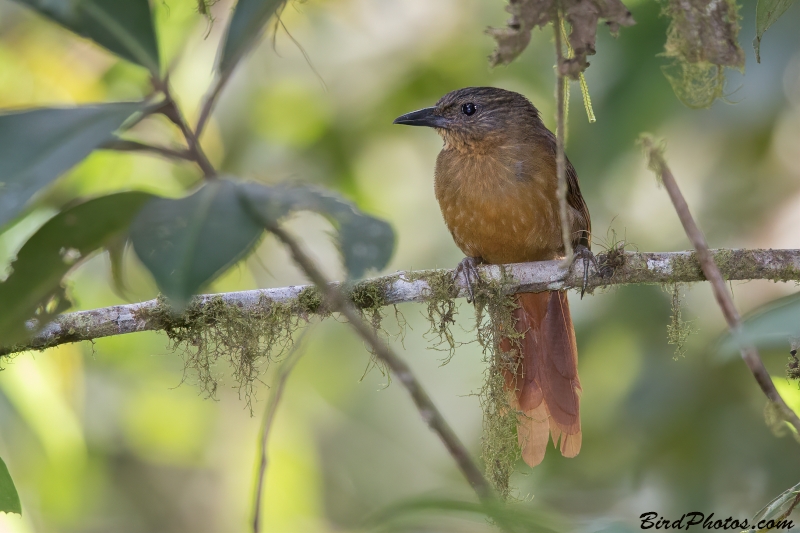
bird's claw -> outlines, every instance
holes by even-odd
[[[594,255],[589,248],[583,245],[577,245],[575,248],[575,259],[580,258],[583,263],[583,277],[581,291],[581,297],[582,299],[588,286],[589,268],[590,264],[594,266],[596,270],[599,270],[597,261]]]
[[[480,275],[477,266],[483,263],[483,259],[476,257],[465,257],[458,265],[454,272],[453,281],[457,282],[459,277],[463,277],[464,283],[467,289],[468,294],[467,299],[468,303],[472,303],[474,300],[474,280],[479,281],[480,279]]]

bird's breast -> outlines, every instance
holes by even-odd
[[[445,222],[459,248],[469,257],[479,257],[489,263],[509,263],[551,259],[559,256],[562,248],[555,187],[539,167],[524,159],[485,155],[473,157],[444,149],[437,160],[435,183],[435,190]]]

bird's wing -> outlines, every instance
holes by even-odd
[[[587,248],[591,248],[591,223],[588,208],[582,196],[579,185],[577,174],[571,162],[567,159],[566,162],[567,192],[567,201],[569,206],[573,208],[575,217],[573,223],[573,246],[582,245]]]

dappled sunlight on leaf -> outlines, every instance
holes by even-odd
[[[27,5],[69,29],[100,44],[119,56],[142,65],[155,73],[159,73],[159,54],[151,19],[150,7],[147,0],[85,0],[78,2],[71,0],[15,0],[21,3]]]
[[[122,126],[132,114],[143,109],[144,102],[129,102],[67,108],[38,109],[0,115],[0,228],[20,212],[35,193],[84,158],[93,150],[112,138],[113,132]]]

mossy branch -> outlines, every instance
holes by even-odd
[[[703,273],[709,281],[714,295],[728,326],[730,333],[739,345],[741,356],[765,395],[783,417],[794,429],[796,434],[800,434],[800,418],[786,403],[777,390],[760,357],[758,350],[742,333],[742,321],[726,282],[726,278],[731,280],[724,271],[724,257],[717,258],[718,254],[711,251],[702,232],[695,221],[674,176],[664,158],[664,147],[648,135],[641,135],[640,142],[649,161],[649,166],[666,189],[687,236],[696,250],[696,258]]]
[[[62,344],[136,332],[166,330],[180,325],[181,318],[165,313],[165,301],[155,300],[64,314],[40,330],[24,345],[0,347],[0,355],[33,349],[41,350]],[[592,265],[587,288],[588,292],[600,287],[625,284],[663,284],[698,282],[706,280],[695,252],[622,252],[613,250],[598,256],[599,273]],[[407,302],[423,302],[428,300],[441,279],[446,279],[451,272],[443,269],[397,273],[363,281],[353,285],[334,283],[335,287],[343,287],[357,308],[367,309]],[[711,251],[723,277],[728,280],[743,280],[800,281],[800,249],[781,250],[763,249],[739,250],[721,249]],[[325,314],[321,296],[314,286],[299,285],[286,287],[197,296],[186,312],[196,312],[218,302],[244,309],[256,308],[268,304],[279,304],[297,315]],[[508,277],[505,287],[509,293],[534,292],[580,288],[582,281],[580,273],[562,268],[559,260],[508,265],[483,265],[478,267],[484,279],[503,280],[503,269]],[[454,297],[466,297],[466,289],[459,280],[453,288]],[[38,326],[32,321],[28,326],[34,330]]]
[[[492,503],[495,499],[495,495],[490,485],[470,456],[466,448],[447,422],[409,367],[369,325],[360,316],[351,298],[347,297],[346,292],[326,279],[318,267],[294,239],[280,227],[270,227],[269,230],[278,237],[289,250],[295,262],[314,283],[319,290],[324,291],[324,303],[347,319],[351,326],[370,347],[376,357],[389,368],[409,393],[420,414],[431,430],[436,433],[481,501]]]

